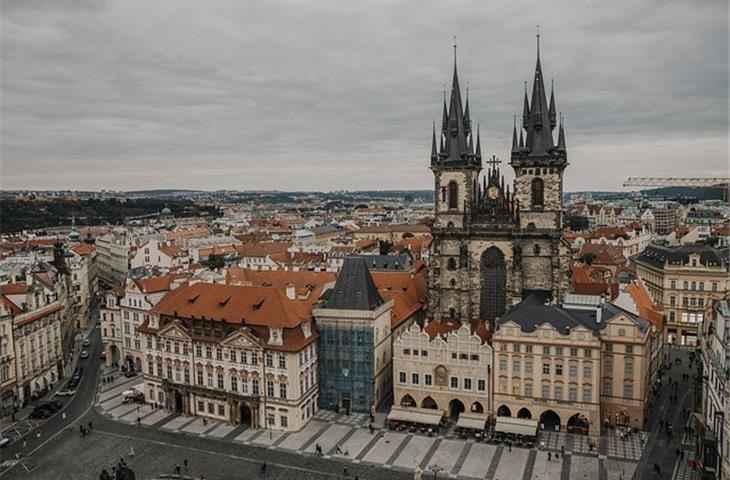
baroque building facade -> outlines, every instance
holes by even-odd
[[[432,319],[455,318],[462,322],[477,323],[482,320],[492,324],[510,308],[532,294],[558,302],[568,290],[569,248],[561,238],[563,226],[563,174],[568,164],[562,120],[555,141],[554,132],[558,124],[554,93],[550,92],[549,100],[545,89],[538,47],[538,54],[530,101],[526,87],[521,128],[514,125],[510,164],[516,176],[512,188],[505,181],[496,158],[491,157],[486,175],[480,176],[483,166],[479,132],[474,132],[471,122],[468,95],[463,105],[455,60],[449,107],[444,99],[441,129],[438,133],[434,124],[430,167],[435,177],[435,220],[432,227],[433,255],[429,286],[431,292],[429,310]]]

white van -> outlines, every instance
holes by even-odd
[[[122,403],[126,404],[127,403],[134,403],[143,400],[144,397],[142,393],[137,390],[131,389],[132,390],[127,390],[122,393]]]

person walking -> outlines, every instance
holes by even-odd
[[[267,466],[266,462],[263,462],[260,468],[260,472],[261,476],[265,476],[267,471]]]
[[[178,476],[180,475],[181,469],[179,464],[176,464],[175,467],[175,471]]]
[[[188,461],[186,457],[183,462],[185,472],[188,472]]]

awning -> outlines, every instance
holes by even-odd
[[[525,419],[501,416],[498,416],[496,420],[495,431],[497,432],[530,436],[536,436],[537,432],[538,421],[531,419]]]
[[[390,421],[397,421],[436,426],[440,424],[441,420],[444,415],[444,411],[440,410],[411,407],[403,407],[393,406],[387,418]]]
[[[459,428],[464,428],[478,430],[484,430],[486,423],[489,418],[489,414],[482,413],[468,412],[463,412],[459,415],[456,427]]]

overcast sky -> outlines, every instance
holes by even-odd
[[[535,61],[535,24],[540,24],[544,75],[555,79],[557,107],[565,116],[569,165],[565,189],[619,189],[626,176],[691,176],[728,174],[728,0],[497,1],[318,1],[2,0],[2,187],[6,189],[148,189],[152,188],[241,189],[432,189],[433,178],[429,168],[431,121],[440,117],[443,85],[451,80],[453,35],[457,35],[459,72],[463,88],[469,81],[472,118],[481,122],[483,152],[508,160],[513,114],[521,112],[523,81],[531,79]]]

